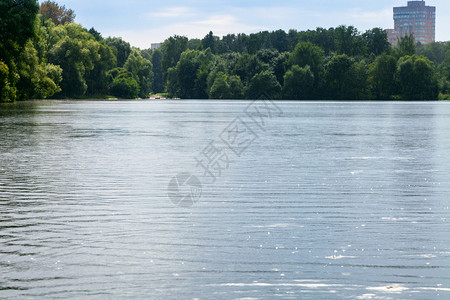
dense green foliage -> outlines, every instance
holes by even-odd
[[[434,64],[423,56],[411,55],[413,56],[405,56],[399,59],[397,72],[400,85],[400,92],[403,99],[420,100],[437,99],[438,95],[438,82],[434,68]]]
[[[214,36],[211,31],[200,42],[177,36],[171,37],[164,43],[156,61],[162,61],[162,71],[165,90],[171,97],[190,98],[203,98],[207,96],[214,99],[235,98],[253,99],[262,96],[277,99],[327,99],[354,100],[358,99],[377,100],[401,99],[410,100],[438,100],[439,92],[448,94],[450,70],[450,43],[436,43],[428,45],[416,45],[413,36],[408,36],[401,39],[397,47],[391,47],[387,40],[387,34],[383,29],[375,28],[361,33],[354,27],[341,26],[336,28],[311,30],[302,32],[291,30],[287,33],[282,30],[252,34],[227,35],[221,38]],[[190,45],[197,45],[195,52]]]
[[[119,67],[109,71],[108,74],[112,80],[111,85],[110,83],[111,91],[113,94],[120,98],[129,98],[127,99],[137,98],[140,92],[139,86],[132,73],[123,68]]]
[[[75,15],[73,11],[50,1],[42,2],[40,9],[37,0],[1,0],[0,8],[0,101],[55,97],[74,98],[109,95],[121,98],[147,98],[152,93],[167,93],[170,97],[207,99],[254,99],[262,96],[277,99],[339,99],[346,100],[357,99],[380,100],[398,99],[413,100],[434,100],[450,94],[450,43],[416,44],[412,36],[401,39],[395,48],[388,43],[386,32],[380,28],[375,28],[362,33],[352,26],[340,26],[336,28],[286,32],[282,30],[249,34],[230,34],[220,38],[210,32],[202,39],[191,39],[177,35],[170,37],[156,50],[134,48],[127,42],[117,37],[103,38],[101,34],[93,28],[88,30],[73,22]]]
[[[289,71],[287,71],[284,77],[283,94],[284,99],[299,100],[304,100],[311,99],[313,96],[312,92],[314,88],[315,79],[314,81],[314,75],[309,66],[303,68],[295,64]]]
[[[126,98],[149,97],[152,90],[153,78],[153,67],[150,59],[144,58],[139,49],[132,49],[131,45],[119,38],[111,38],[105,39],[93,28],[88,31],[80,25],[73,23],[75,15],[73,11],[50,1],[43,2],[40,8],[36,0],[1,0],[0,5],[0,24],[2,29],[0,33],[0,101],[12,101],[16,100],[53,97],[76,98],[110,94],[114,96]],[[123,67],[125,71],[113,77],[110,71],[119,67]]]
[[[18,64],[28,40],[35,37],[35,29],[36,15],[39,8],[37,0],[2,0],[0,3],[0,101],[13,101],[17,99],[17,84],[20,78],[18,68]]]

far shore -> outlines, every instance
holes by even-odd
[[[148,98],[122,99],[123,98],[112,98],[108,97],[102,98],[95,97],[97,98],[70,98],[48,99],[35,99],[21,100],[13,102],[0,102],[0,104],[13,104],[45,102],[114,102],[124,102],[147,101],[212,101],[210,102],[219,101],[241,102],[258,101],[262,101],[270,99],[186,99],[165,97],[155,98],[152,97]],[[279,99],[269,100],[271,101],[282,102],[306,102],[317,103],[324,102],[328,103],[333,102],[344,102],[349,103],[354,102],[362,103],[360,102],[374,103],[381,102],[379,103],[393,102],[391,103],[400,102],[430,103],[437,102],[446,102],[450,101],[449,99],[435,100],[401,100],[396,99],[384,100],[367,100],[363,99],[355,100],[335,100],[331,99],[313,100],[297,100]]]

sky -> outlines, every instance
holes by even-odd
[[[146,0],[56,0],[56,2],[74,10],[76,14],[75,22],[79,23],[88,29],[93,27],[105,37],[112,36],[119,36],[133,45],[142,49],[149,48],[152,43],[162,42],[167,38],[175,34],[182,35],[192,38],[202,38],[211,30],[215,35],[221,36],[231,33],[251,33],[266,30],[271,31],[281,29],[288,31],[289,29],[306,30],[321,27],[327,28],[342,25],[352,25],[363,31],[376,27],[393,28],[393,6],[406,6],[407,0],[378,0],[374,1],[348,0],[317,0],[313,1],[299,0],[280,0],[276,1],[256,0],[221,0],[215,1],[197,0],[191,1],[169,0],[162,1]],[[425,4],[437,7],[436,36],[437,41],[450,41],[450,5],[450,0],[428,0]]]

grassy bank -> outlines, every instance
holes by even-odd
[[[448,100],[446,101],[450,100],[450,94],[440,94],[439,96],[439,100]]]

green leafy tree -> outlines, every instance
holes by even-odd
[[[288,52],[283,52],[277,57],[273,59],[272,64],[272,68],[275,75],[276,76],[279,83],[282,84],[284,83],[284,76],[288,70],[289,66],[288,62],[290,57],[290,53]]]
[[[95,40],[100,42],[104,40],[100,32],[98,32],[93,26],[90,30],[89,28],[89,32],[95,39]]]
[[[289,51],[289,44],[288,37],[287,33],[283,30],[278,30],[273,32],[272,32],[270,36],[270,42],[273,48],[279,51],[280,52],[284,52]]]
[[[36,0],[2,0],[0,3],[0,59],[7,63],[17,57],[29,39],[35,36],[36,15],[39,9],[38,4]]]
[[[228,34],[222,38],[224,53],[227,52],[232,52],[241,53],[248,52],[247,46],[249,38],[246,34]]]
[[[180,84],[178,78],[178,73],[176,69],[177,68],[170,68],[167,70],[166,81],[166,90],[169,96],[172,97],[180,97],[177,95],[181,95],[181,91]]]
[[[236,38],[237,38],[235,34],[227,34],[227,35],[222,37],[223,49],[224,52],[238,52],[236,51],[235,50]]]
[[[444,59],[440,67],[441,74],[442,74],[444,78],[448,81],[450,81],[450,50],[446,52]]]
[[[207,92],[207,81],[210,63],[213,61],[213,55],[210,49],[204,51],[190,50],[183,52],[176,66],[176,67],[169,69],[171,73],[168,86],[168,90],[169,94],[182,98],[191,99],[203,99],[208,97]]]
[[[143,57],[137,49],[133,49],[124,66],[124,68],[133,74],[134,79],[138,82],[140,90],[139,97],[144,98],[149,98],[152,88],[153,78],[153,74],[152,69],[153,67],[151,62]]]
[[[445,60],[446,58],[446,53],[450,51],[450,42],[433,42],[435,43],[425,44],[417,44],[416,49],[417,55],[421,55],[426,57],[433,62],[436,66],[440,66]]]
[[[18,67],[19,79],[17,85],[18,91],[17,95],[19,100],[30,99],[44,99],[52,96],[62,90],[59,85],[62,80],[62,69],[58,66],[53,65],[40,62],[37,52],[30,40],[27,44],[19,59]]]
[[[289,60],[289,65],[297,65],[300,67],[304,67],[309,66],[315,77],[318,77],[321,70],[323,66],[324,58],[324,51],[320,47],[313,44],[309,42],[300,42],[295,48],[291,54]]]
[[[50,20],[45,20],[40,17],[38,24],[37,30],[38,40],[34,41],[35,47],[38,52],[38,56],[43,59],[48,59],[50,50],[55,47],[55,46],[59,41],[67,36],[67,29],[63,26],[57,26]]]
[[[142,50],[138,48],[134,48],[134,50],[138,50],[141,56],[145,59],[151,62],[152,60],[154,50],[150,49],[146,49]],[[159,49],[154,49],[157,50]]]
[[[16,85],[20,77],[17,68],[17,62],[22,51],[28,40],[35,36],[36,16],[39,9],[39,6],[36,0],[2,0],[0,3],[0,86],[0,101],[15,101],[17,97],[17,90]]]
[[[232,74],[239,76],[246,86],[254,76],[264,71],[268,71],[270,69],[269,65],[264,63],[255,55],[244,54],[239,57],[237,61],[233,67]]]
[[[111,91],[113,95],[119,98],[126,99],[134,99],[138,97],[139,93],[139,86],[138,84],[132,76],[121,76],[119,77],[114,79],[114,80],[111,87]]]
[[[111,81],[111,88],[110,86],[111,94],[116,97],[124,99],[133,99],[138,98],[140,92],[139,85],[135,79],[132,73],[123,68],[119,67],[108,71],[108,76]]]
[[[214,61],[211,64],[206,83],[207,83],[207,89],[209,95],[210,93],[211,88],[219,74],[230,74],[229,61],[223,56],[216,56]]]
[[[309,66],[303,68],[298,66],[299,65],[295,65],[285,74],[284,78],[283,95],[284,99],[295,100],[305,100],[310,99],[313,93],[314,83],[314,75]]]
[[[252,78],[249,84],[247,92],[247,99],[259,99],[262,95],[271,99],[280,99],[281,93],[281,86],[273,72],[267,70],[257,74]]]
[[[202,40],[200,39],[195,38],[193,39],[189,39],[187,45],[187,49],[192,50],[202,50]]]
[[[407,35],[405,36],[400,38],[399,37],[397,46],[395,47],[393,53],[398,59],[404,56],[411,56],[416,54],[416,46],[415,39],[413,35]]]
[[[335,30],[334,28],[326,29],[322,28],[318,28],[315,30],[310,30],[298,33],[298,40],[305,42],[310,42],[320,47],[324,50],[326,54],[329,54],[336,51],[336,47]],[[346,28],[345,26],[341,28]]]
[[[326,65],[325,70],[326,68],[325,75],[326,83],[329,89],[329,97],[336,100],[351,100],[368,99],[368,84],[366,68],[365,64],[362,62],[357,62],[352,58],[344,54],[342,55],[334,55]]]
[[[212,53],[216,53],[216,46],[217,40],[212,31],[211,31],[202,39],[201,44],[204,50],[210,48]]]
[[[231,95],[231,99],[243,99],[244,97],[244,86],[239,76],[233,75],[229,76],[228,77],[228,83],[230,87]]]
[[[233,51],[236,51],[240,53],[249,53],[248,45],[249,37],[248,35],[244,34],[238,34],[236,37],[236,41],[234,47],[232,48],[236,49]]]
[[[334,30],[334,34],[336,51],[339,54],[345,54],[349,56],[361,56],[365,55],[367,50],[367,46],[365,41],[363,37],[361,36],[356,28],[352,26],[339,26]]]
[[[175,35],[175,36],[169,38],[163,43],[162,47],[163,53],[163,57],[161,62],[162,66],[163,74],[164,78],[166,76],[169,69],[175,67],[179,60],[182,53],[187,50],[188,41],[187,37]]]
[[[224,72],[219,72],[217,75],[215,80],[210,90],[209,95],[210,99],[243,99],[243,94],[244,88],[242,83],[239,77],[235,75],[233,76],[227,76]]]
[[[246,40],[245,39],[247,52],[251,54],[256,54],[259,50],[273,48],[271,42],[271,36],[270,32],[266,31],[262,31],[258,33],[253,33],[249,35],[247,39]]]
[[[286,51],[292,51],[299,42],[300,40],[299,32],[298,31],[294,29],[290,29],[287,34],[288,50]]]
[[[247,42],[247,47],[248,53],[252,54],[256,54],[263,46],[263,38],[261,34],[253,33],[249,35]]]
[[[368,53],[377,56],[382,55],[380,54],[389,52],[391,47],[389,42],[388,41],[387,33],[384,29],[380,28],[374,28],[370,30],[368,30],[363,34],[363,38],[365,39],[367,45]]]
[[[66,9],[66,7],[58,5],[56,2],[47,0],[43,2],[40,7],[39,13],[46,19],[51,19],[54,24],[59,25],[63,25],[67,23],[72,23],[76,16],[72,9]]]
[[[273,65],[274,60],[280,56],[280,52],[278,50],[272,49],[261,49],[256,53],[256,57],[262,62],[270,66],[274,66]]]
[[[450,51],[449,49],[446,53],[443,61],[439,67],[439,72],[441,79],[441,89],[443,94],[449,95],[450,93]]]
[[[87,94],[92,95],[104,95],[108,93],[109,87],[109,83],[107,73],[111,68],[117,65],[117,59],[114,54],[114,50],[112,46],[107,45],[105,41],[101,40],[98,45],[98,49],[99,59],[94,60],[93,65],[93,69],[86,74]]]
[[[127,42],[118,37],[107,37],[106,42],[109,46],[113,47],[115,56],[116,56],[117,62],[117,67],[123,67],[128,57],[131,53],[131,45]]]
[[[10,73],[9,68],[7,64],[1,61],[0,62],[0,101],[12,101],[16,99],[16,96],[17,90],[14,85],[10,82]]]
[[[283,78],[286,72],[289,67],[288,62],[290,54],[287,52],[280,53],[278,50],[270,49],[262,49],[256,53],[256,56],[263,64],[268,66],[270,70],[272,70],[280,84],[283,84],[284,78]]]
[[[228,82],[228,78],[227,77],[223,72],[220,72],[216,77],[214,82],[210,90],[209,95],[210,99],[232,99],[231,90],[231,88]]]
[[[195,97],[194,84],[197,79],[198,65],[193,56],[189,49],[187,53],[186,51],[178,63],[176,68],[178,80],[180,88],[178,93],[178,97],[190,99],[197,98]]]
[[[438,91],[439,91],[437,75],[436,73],[434,64],[425,57],[413,55],[403,57],[398,61],[397,76],[399,83],[402,98],[406,100],[438,100]]]
[[[83,28],[77,24],[69,23],[63,26],[66,31],[66,36],[59,41],[49,52],[49,62],[60,66],[63,70],[61,87],[62,89],[61,96],[70,98],[83,96],[87,90],[87,85],[85,75],[94,69],[95,63],[100,60],[99,50],[101,45]]]
[[[396,92],[396,82],[395,78],[397,69],[397,61],[394,57],[384,53],[380,56],[378,56],[374,62],[370,65],[369,70],[369,82],[371,83],[372,93],[375,99],[387,100],[391,99]]]
[[[152,56],[152,61],[154,77],[153,84],[152,84],[154,92],[159,93],[164,92],[164,83],[162,65],[162,60],[163,54],[159,49],[155,49]]]

